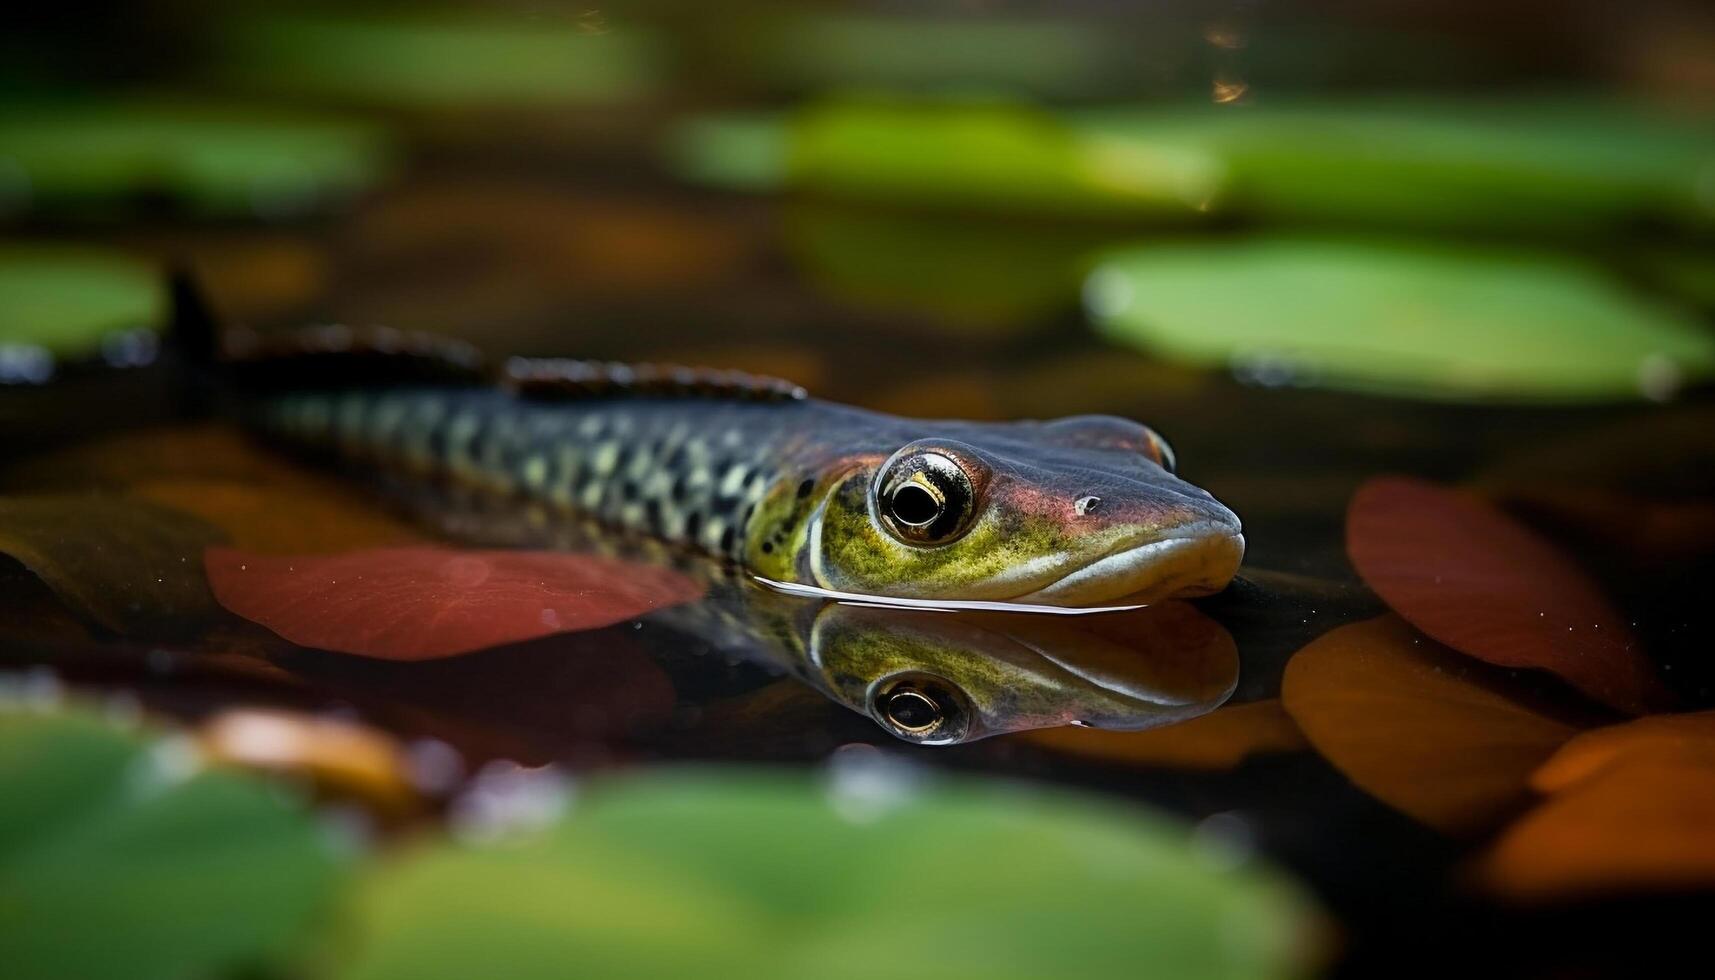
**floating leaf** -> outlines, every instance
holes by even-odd
[[[120,253],[86,248],[13,246],[0,249],[0,308],[7,312],[0,320],[0,380],[46,380],[55,359],[85,357],[99,352],[104,341],[130,331],[155,331],[159,326],[166,303],[161,277],[155,266]],[[29,377],[25,359],[31,351],[41,351],[38,362],[40,377]]]
[[[350,980],[424,979],[494,974],[525,980],[562,975],[570,963],[581,973],[615,978],[696,975],[871,977],[882,954],[893,977],[942,977],[950,968],[990,978],[1135,976],[1140,963],[1166,976],[1236,978],[1296,976],[1313,963],[1317,925],[1298,890],[1261,868],[1219,870],[1190,847],[1186,831],[1150,815],[1026,789],[996,790],[967,785],[934,790],[890,781],[890,773],[825,790],[804,777],[729,770],[654,775],[595,786],[566,820],[539,837],[489,847],[436,845],[407,854],[370,880],[356,901],[356,948],[337,976]],[[904,878],[940,886],[900,887]]]
[[[1278,700],[1266,700],[1222,707],[1209,714],[1152,730],[1131,732],[1068,727],[1042,730],[1023,736],[1031,742],[1067,754],[1140,766],[1217,770],[1232,769],[1252,755],[1306,751],[1308,744]]]
[[[1480,668],[1422,637],[1396,617],[1387,616],[1335,629],[1303,648],[1288,662],[1282,682],[1282,704],[1313,747],[1341,772],[1369,794],[1446,834],[1468,834],[1492,825],[1528,802],[1527,777],[1577,729],[1499,688]]]
[[[1638,754],[1663,756],[1678,755],[1715,761],[1715,710],[1694,713],[1655,715],[1582,733],[1571,740],[1532,775],[1532,788],[1544,794],[1560,792]]]
[[[1547,670],[1599,702],[1636,714],[1666,700],[1650,663],[1623,618],[1575,563],[1547,542],[1480,498],[1410,478],[1388,477],[1369,480],[1355,493],[1347,514],[1347,550],[1359,574],[1393,609],[1421,630],[1457,650],[1496,665]]]
[[[919,205],[1185,221],[1223,215],[1295,221],[1511,231],[1592,232],[1648,220],[1706,229],[1715,219],[1702,183],[1715,153],[1707,117],[1659,115],[1613,104],[1544,101],[1336,102],[1242,106],[1123,107],[1051,114],[1004,103],[948,99],[938,102],[827,101],[784,118],[744,116],[699,119],[681,129],[670,146],[679,170],[691,177],[743,189],[790,187]]]
[[[875,200],[946,209],[981,209],[1108,219],[1145,217],[1195,221],[1220,189],[1224,174],[1221,162],[1196,147],[1150,145],[1079,132],[1048,113],[1009,102],[926,102],[844,101],[810,106],[787,119],[770,122],[751,117],[701,119],[680,130],[670,144],[675,166],[684,174],[752,190],[783,180],[785,187],[865,201]]]
[[[1261,238],[1234,242],[1156,245],[1117,251],[1096,267],[1086,286],[1086,300],[1100,330],[1111,338],[1178,360],[1210,367],[1231,367],[1241,375],[1268,384],[1299,383],[1453,400],[1568,401],[1666,398],[1683,383],[1715,374],[1715,339],[1682,312],[1629,292],[1597,270],[1567,259],[1531,253],[1358,241]]]
[[[659,53],[651,38],[635,31],[609,31],[593,10],[594,20],[485,15],[475,11],[447,11],[391,16],[372,12],[349,14],[276,13],[232,20],[221,33],[226,75],[262,90],[371,105],[416,108],[540,105],[612,100],[643,94],[658,76]]]
[[[205,547],[223,540],[219,530],[196,518],[140,501],[108,496],[0,497],[0,553],[12,557],[36,574],[75,612],[118,634],[143,637],[180,637],[195,632],[219,614],[203,575],[200,558]]]
[[[220,771],[198,772],[195,750],[175,741],[141,738],[79,713],[44,714],[0,708],[0,956],[8,976],[26,980],[73,977],[89,980],[150,980],[276,973],[332,897],[340,864],[310,812],[272,788],[246,776]]]
[[[1532,778],[1537,787],[1555,791],[1544,803],[1509,827],[1476,867],[1479,879],[1491,889],[1510,898],[1530,901],[1576,899],[1642,890],[1705,890],[1715,885],[1715,792],[1715,715],[1706,712],[1695,716],[1652,718],[1586,733],[1563,748]]]
[[[445,547],[418,546],[362,550],[338,555],[278,556],[218,547],[207,552],[206,563],[214,595],[226,609],[264,626],[297,645],[393,660],[420,660],[447,657],[563,632],[596,629],[698,598],[702,588],[689,578],[670,569],[575,553],[519,551],[463,551]]]
[[[1452,101],[1396,98],[1313,102],[1274,100],[1268,105],[1104,109],[1068,115],[1068,125],[1149,147],[1198,149],[1224,162],[1228,189],[1219,207],[1263,219],[1514,231],[1589,231],[1649,219],[1706,228],[1715,214],[1700,190],[1701,175],[1715,158],[1715,141],[1706,115],[1656,113],[1641,107],[1592,100],[1496,99]]]
[[[150,196],[166,196],[193,212],[216,215],[256,215],[269,218],[298,214],[353,194],[374,184],[387,168],[387,147],[377,131],[350,121],[238,107],[167,101],[135,102],[111,101],[96,103],[32,104],[0,113],[0,151],[27,179],[31,204],[86,209],[111,206]]]

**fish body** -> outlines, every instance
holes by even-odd
[[[731,562],[762,578],[849,593],[929,600],[985,600],[1074,606],[1218,592],[1236,573],[1245,548],[1238,518],[1206,492],[1171,473],[1172,453],[1152,429],[1106,415],[1005,423],[909,419],[812,399],[779,383],[699,384],[709,373],[686,375],[678,386],[629,384],[639,369],[584,365],[577,370],[604,383],[557,391],[537,385],[479,386],[423,385],[285,390],[254,403],[252,419],[269,434],[424,478],[445,479],[527,499],[618,528],[649,534]]]

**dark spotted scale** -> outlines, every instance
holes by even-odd
[[[352,458],[449,477],[494,491],[536,499],[564,510],[593,516],[604,523],[654,535],[728,557],[740,557],[749,521],[776,480],[801,481],[803,473],[791,464],[806,415],[840,414],[839,408],[791,398],[737,399],[716,395],[597,394],[580,400],[525,398],[509,390],[407,387],[375,390],[307,391],[278,396],[266,402],[260,421],[268,431],[304,445],[333,448]]]

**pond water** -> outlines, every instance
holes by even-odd
[[[143,328],[162,327],[166,263],[193,270],[225,325],[278,337],[306,324],[383,325],[467,341],[495,360],[514,354],[723,367],[790,379],[818,398],[916,417],[997,420],[1106,413],[1145,422],[1171,441],[1179,473],[1240,515],[1248,548],[1238,578],[1220,594],[1095,611],[921,608],[779,589],[744,569],[522,500],[295,452],[246,431],[233,407],[245,395],[188,363],[167,334],[106,330],[95,347],[57,349],[25,323],[0,337],[0,520],[0,665],[12,697],[63,697],[196,733],[229,762],[291,774],[367,814],[383,839],[453,820],[507,771],[584,778],[683,763],[758,763],[810,769],[883,756],[920,771],[1067,789],[1160,810],[1235,860],[1264,860],[1298,881],[1327,917],[1312,968],[1343,977],[1460,971],[1542,977],[1628,975],[1696,949],[1697,932],[1673,929],[1715,898],[1715,670],[1704,603],[1715,574],[1715,403],[1708,392],[1711,130],[1684,129],[1702,150],[1703,210],[1681,227],[1601,199],[1571,228],[1532,202],[1488,226],[1481,206],[1406,207],[1379,190],[1408,172],[1347,175],[1299,145],[1242,158],[1272,175],[1211,224],[1189,224],[1140,191],[1129,217],[1088,187],[1050,189],[1016,210],[991,205],[1035,177],[930,171],[910,194],[882,142],[841,143],[834,103],[801,183],[754,194],[730,175],[768,154],[752,129],[721,131],[751,154],[700,184],[659,150],[704,100],[684,93],[614,108],[427,109],[394,92],[367,121],[393,141],[388,176],[300,212],[295,195],[255,177],[238,212],[154,186],[74,209],[40,178],[0,265],[94,249],[147,262]],[[857,114],[851,122],[913,137],[957,125]],[[245,718],[283,720],[282,739],[219,741]],[[1705,290],[1663,287],[1642,257],[1661,254]],[[337,723],[358,748],[317,748],[316,721]],[[1200,189],[1198,165],[1170,152],[1154,163]],[[1351,206],[1321,207],[1328,180],[1350,179]],[[1016,131],[969,145],[1018,157]],[[373,743],[397,747],[370,771],[357,762]],[[1590,136],[1563,119],[1542,145]],[[311,745],[259,762],[255,744]],[[1383,117],[1447,123],[1432,114],[1389,108]],[[12,158],[0,126],[0,191]],[[1243,56],[1211,39],[1223,66]]]

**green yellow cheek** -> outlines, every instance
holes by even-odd
[[[820,585],[842,591],[873,592],[930,597],[968,592],[970,586],[1002,578],[1009,569],[1066,552],[1066,541],[1058,526],[1047,520],[1014,515],[1003,517],[985,515],[960,539],[942,546],[924,547],[902,544],[875,524],[869,514],[866,499],[867,482],[849,481],[831,496],[821,517],[820,552],[812,563]]]

